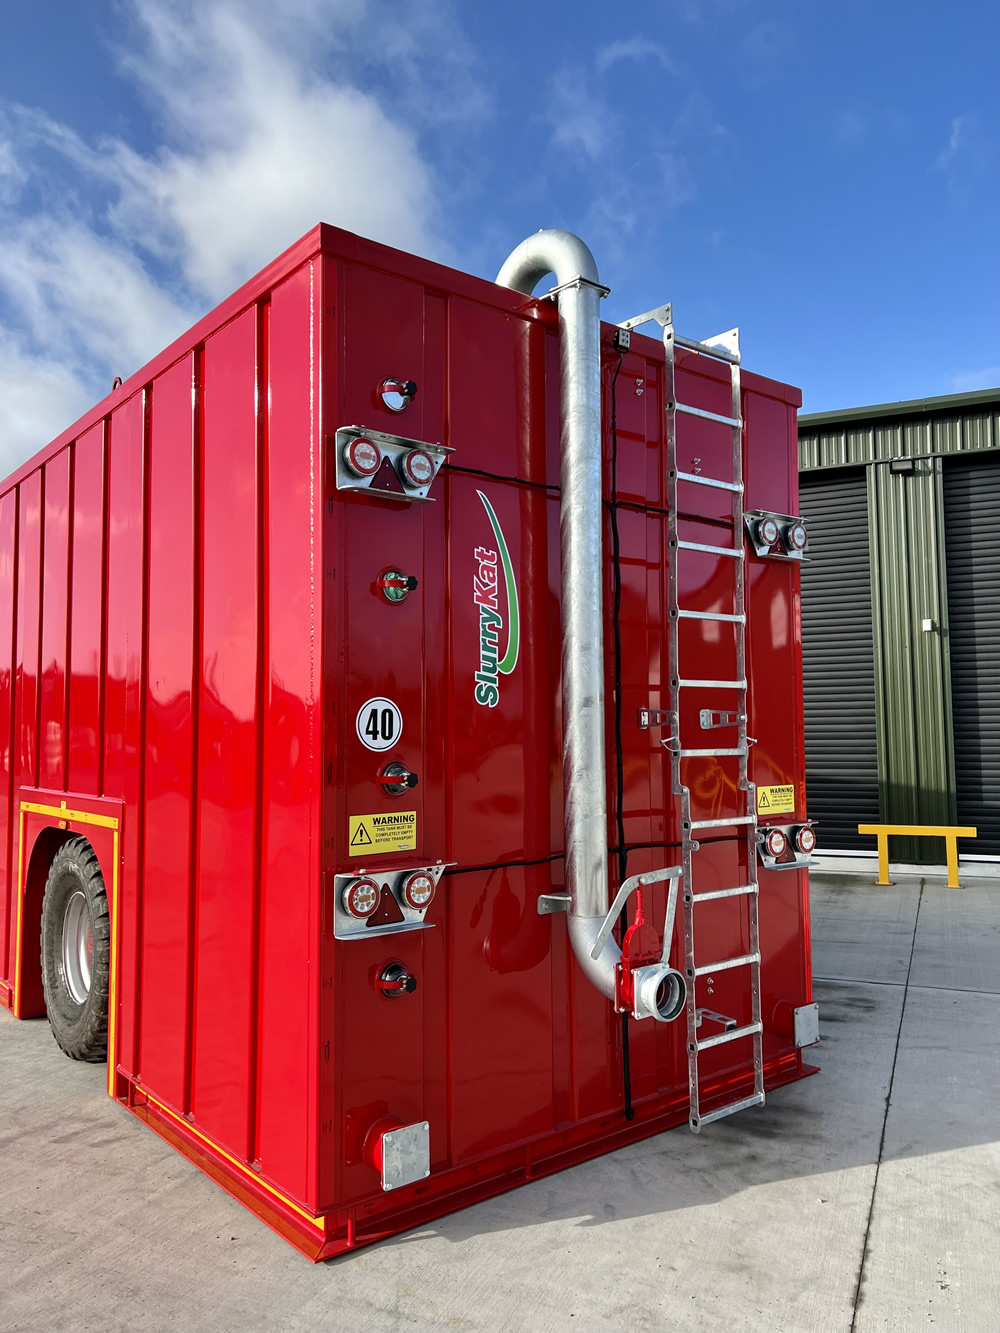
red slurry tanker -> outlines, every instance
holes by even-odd
[[[796,390],[741,370],[736,332],[700,343],[676,335],[668,305],[614,327],[599,320],[603,288],[590,250],[568,232],[541,232],[520,245],[492,284],[320,225],[0,486],[0,1002],[21,1018],[45,1015],[69,1056],[108,1063],[108,1092],[314,1260],[335,1255],[678,1123],[699,1130],[808,1072],[801,1049],[817,1036],[811,992],[806,868],[815,838],[805,810],[798,571],[808,537],[797,511]]]

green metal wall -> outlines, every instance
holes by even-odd
[[[956,823],[955,769],[948,642],[947,582],[945,560],[942,458],[948,455],[1000,450],[1000,389],[799,418],[799,460],[801,472],[865,466],[872,556],[872,606],[882,823]],[[894,860],[941,864],[944,859],[944,840],[896,839],[889,845]],[[892,473],[889,460],[902,457],[914,460],[912,473]],[[925,618],[935,622],[932,632],[921,629]]]

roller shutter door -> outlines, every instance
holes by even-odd
[[[809,529],[809,561],[802,568],[802,602],[807,798],[810,817],[818,821],[818,850],[870,850],[870,838],[859,838],[857,824],[880,821],[867,491],[865,471],[837,471],[803,474],[800,478],[801,510]]]
[[[946,552],[958,823],[978,827],[978,839],[961,845],[961,851],[978,855],[1000,856],[1000,463],[994,457],[945,460],[944,473]]]

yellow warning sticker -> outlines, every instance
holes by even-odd
[[[349,854],[352,859],[381,853],[409,851],[416,849],[417,815],[415,811],[390,813],[383,813],[349,816]]]
[[[791,785],[785,786],[758,786],[757,791],[757,808],[758,816],[767,816],[784,813],[793,813],[795,809],[795,788]]]

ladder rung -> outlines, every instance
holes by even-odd
[[[713,545],[682,540],[678,540],[677,545],[679,549],[706,553],[740,559],[744,559],[744,551],[742,547],[722,547]]]
[[[724,889],[691,894],[690,897],[693,902],[707,901],[757,893],[759,887],[755,884],[750,884]]]
[[[748,815],[746,816],[736,816],[725,818],[691,821],[689,825],[690,829],[695,830],[708,828],[725,827],[733,825],[748,825],[757,823],[757,815]]]
[[[743,1027],[733,1029],[727,1032],[723,1032],[697,1041],[696,1045],[698,1052],[732,1041],[757,1034],[762,1032],[762,1023],[756,1022]]]
[[[676,472],[677,480],[736,493],[742,493],[744,489],[743,482],[729,482],[704,475],[684,472]]]
[[[717,1109],[707,1114],[697,1117],[697,1123],[700,1127],[752,1106],[765,1103],[764,1093],[760,1092],[739,1101]]]
[[[757,952],[753,952],[739,957],[722,960],[713,964],[703,966],[695,968],[695,976],[699,977],[738,967],[759,964],[761,955]]]
[[[678,608],[677,613],[678,618],[744,624],[746,620],[745,614],[706,612],[682,609]]]
[[[724,688],[731,688],[743,691],[748,687],[745,679],[735,681],[704,679],[677,679],[675,683],[679,687]]]
[[[735,365],[740,365],[741,359],[739,354],[734,354],[717,345],[701,342],[687,338],[675,333],[674,340],[676,344],[690,350],[696,351]]]
[[[741,747],[714,749],[682,749],[671,752],[677,754],[679,758],[698,757],[725,757],[742,756],[748,753],[746,746]]]
[[[742,418],[723,415],[678,402],[674,404],[678,411],[733,428],[733,429],[742,428],[743,423]]]

